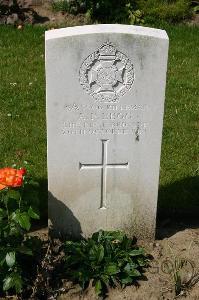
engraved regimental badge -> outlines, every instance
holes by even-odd
[[[128,57],[124,54],[116,49],[112,43],[108,42],[102,44],[98,50],[88,56],[83,62],[80,68],[79,75],[80,83],[86,92],[92,96],[96,101],[106,103],[114,103],[118,102],[119,98],[124,95],[127,91],[131,89],[134,81],[134,70],[133,65]]]

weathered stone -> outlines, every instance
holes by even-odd
[[[14,13],[12,14],[7,17],[7,22],[6,20],[7,25],[16,25],[19,19],[18,14]]]
[[[92,25],[88,26],[60,29],[46,32],[46,65],[47,99],[48,162],[49,196],[49,217],[52,225],[57,233],[68,234],[78,237],[82,235],[86,237],[99,229],[112,230],[124,230],[128,235],[153,240],[155,228],[159,170],[166,75],[168,44],[168,38],[165,31],[155,29],[123,25]]]
[[[14,4],[13,0],[1,0],[0,3],[0,5],[6,6],[10,7],[13,6],[13,2]]]
[[[30,7],[32,3],[32,0],[18,0],[17,2],[19,7],[23,9],[26,9]]]

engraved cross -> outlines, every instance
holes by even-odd
[[[109,140],[101,140],[102,144],[102,163],[100,164],[85,164],[79,163],[79,168],[80,170],[85,169],[100,169],[101,171],[101,194],[100,209],[106,209],[106,192],[107,174],[107,169],[110,168],[116,168],[121,169],[125,168],[126,170],[129,166],[129,163],[107,163],[107,148]]]

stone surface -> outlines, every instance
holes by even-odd
[[[1,0],[0,3],[0,5],[4,6],[8,6],[9,7],[13,6],[13,0]]]
[[[39,16],[30,6],[32,6],[33,1],[31,0],[19,0],[16,2],[5,0],[6,1],[2,1],[2,10],[0,13],[0,24],[14,25],[29,24],[33,24],[38,22],[42,23],[48,20],[48,18]]]
[[[156,214],[162,130],[168,46],[168,38],[166,32],[156,29],[123,25],[92,25],[46,31],[46,66],[47,100],[48,167],[49,197],[49,220],[56,233],[68,234],[77,237],[82,236],[87,237],[99,229],[112,230],[124,230],[130,236],[135,235],[140,238],[154,239]]]
[[[6,24],[9,25],[13,25],[17,24],[17,23],[19,19],[18,14],[14,13],[10,15],[7,17],[7,19]]]

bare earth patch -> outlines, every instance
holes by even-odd
[[[45,0],[42,5],[36,6],[31,6],[32,9],[41,17],[46,19],[46,20],[43,24],[48,26],[51,27],[59,27],[60,25],[65,27],[70,26],[84,25],[87,23],[85,15],[82,15],[80,14],[76,16],[66,13],[62,12],[58,12],[54,10],[53,10],[51,1]]]
[[[106,299],[113,300],[156,300],[160,299],[163,300],[182,299],[199,300],[199,228],[195,229],[186,229],[178,232],[168,237],[161,240],[157,240],[153,243],[147,243],[143,241],[139,242],[138,244],[145,247],[146,251],[153,256],[150,267],[145,274],[146,278],[139,281],[139,286],[129,286],[124,289],[118,287],[114,289],[110,289]],[[62,280],[63,285],[59,290],[57,298],[59,300],[95,300],[99,299],[95,294],[95,292],[91,285],[83,293],[79,285],[75,285],[66,280]],[[181,294],[176,297],[175,292],[175,283],[173,277],[175,273],[174,265],[183,260],[188,262],[179,270],[181,281],[182,288]],[[45,239],[47,238],[47,228],[31,233]]]
[[[62,12],[58,12],[52,9],[52,4],[51,0],[43,0],[41,5],[34,6],[34,5],[31,6],[34,11],[40,16],[44,18],[46,18],[46,22],[41,22],[50,27],[71,26],[85,25],[88,24],[88,20],[86,19],[85,15],[81,14],[79,14],[75,16],[74,15]],[[191,20],[186,21],[187,24],[191,26],[191,25],[198,26],[199,22],[199,14],[195,14],[192,18]]]

